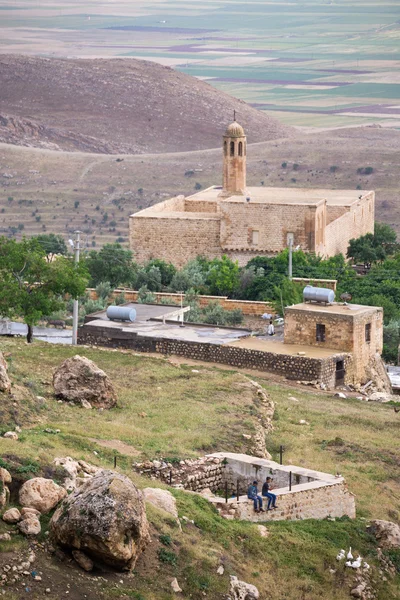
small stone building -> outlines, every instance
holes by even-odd
[[[383,308],[351,304],[334,303],[325,305],[320,303],[302,303],[286,308],[285,314],[284,343],[310,347],[327,348],[336,350],[345,355],[337,357],[332,384],[339,385],[344,383],[359,384],[365,383],[369,380],[383,379],[387,385],[388,379],[380,356],[383,346]]]
[[[180,268],[188,261],[202,255],[212,259],[226,254],[242,266],[255,256],[276,254],[287,246],[289,233],[293,239],[294,246],[300,246],[302,250],[327,257],[346,252],[350,239],[359,237],[374,230],[375,193],[371,191],[300,188],[247,187],[246,180],[247,141],[243,128],[235,121],[227,129],[223,137],[223,185],[211,187],[188,197],[180,196],[164,201],[130,216],[130,246],[139,262],[144,262],[153,258],[162,258]]]

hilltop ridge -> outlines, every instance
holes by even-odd
[[[259,142],[291,136],[296,131],[243,102],[215,89],[205,82],[156,63],[133,59],[52,59],[3,54],[0,58],[0,142],[48,149],[113,154],[161,153],[198,150],[219,147],[222,133],[235,110],[248,135],[249,142]]]

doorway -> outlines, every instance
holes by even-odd
[[[339,360],[336,362],[335,381],[335,386],[337,386],[344,385],[345,375],[344,360]]]

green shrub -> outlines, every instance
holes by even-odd
[[[164,548],[160,548],[157,553],[159,561],[161,562],[175,566],[177,563],[177,555],[173,552]]]

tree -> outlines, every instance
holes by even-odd
[[[51,259],[56,255],[60,254],[63,255],[67,255],[68,251],[66,244],[62,236],[54,233],[48,234],[41,234],[32,238],[37,240],[42,247],[48,257]]]
[[[239,287],[240,279],[240,272],[238,263],[233,261],[224,254],[221,259],[217,258],[211,261],[206,281],[210,289],[210,293],[214,295],[232,295],[235,290]]]
[[[393,255],[399,248],[396,237],[396,232],[387,224],[376,222],[374,228],[374,233],[369,233],[358,238],[354,238],[350,240],[347,252],[347,258],[351,258],[355,263],[360,262],[364,264],[371,264],[375,262],[381,262],[389,256]]]
[[[148,270],[152,267],[155,267],[159,269],[161,276],[161,280],[162,286],[167,287],[170,283],[177,270],[175,266],[171,263],[169,263],[161,259],[152,259],[147,264],[145,268]]]
[[[1,281],[0,292],[0,314],[4,317],[22,317],[28,328],[27,342],[32,342],[33,334],[33,326],[44,316],[48,315],[64,306],[64,295],[69,294],[72,298],[76,298],[84,293],[88,279],[88,273],[83,263],[75,264],[72,258],[60,257],[52,262],[46,262],[46,254],[41,244],[35,239],[24,239],[20,242],[2,237],[0,237],[0,277]]]
[[[90,275],[90,286],[95,287],[98,283],[108,281],[113,288],[123,285],[129,285],[133,287],[135,285],[137,276],[137,266],[133,259],[133,255],[131,251],[122,247],[119,243],[107,244],[99,251],[91,250],[87,258],[86,262]]]

